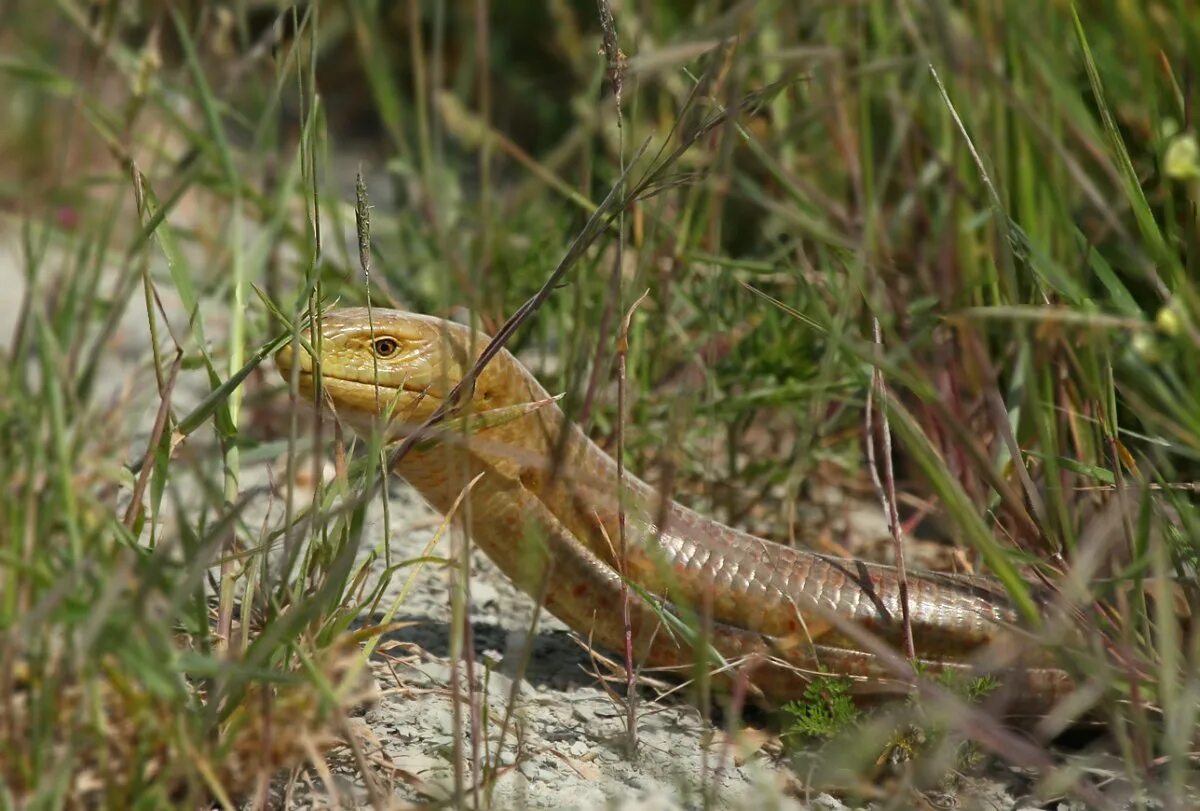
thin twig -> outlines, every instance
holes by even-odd
[[[753,657],[737,669],[730,697],[727,726],[715,769],[712,774],[712,779],[705,788],[714,795],[721,783],[721,778],[729,758],[729,754],[737,735],[739,722],[749,690],[751,673],[762,661],[757,657]],[[716,797],[711,796],[710,801]]]
[[[880,364],[882,357],[882,344],[881,327],[878,318],[873,318],[873,336],[876,358],[867,395],[865,415],[866,449],[869,468],[873,484],[887,518],[892,538],[901,607],[905,653],[909,661],[915,661],[916,657],[909,604],[902,527],[897,510],[890,425],[887,413],[887,391]],[[874,395],[878,391],[883,449],[882,458],[884,473],[882,482],[875,457],[873,423]]]
[[[369,801],[373,809],[381,811],[390,807],[390,803],[378,781],[376,773],[368,764],[368,759],[357,734],[347,718],[343,717],[338,720],[339,732],[350,750],[367,791]]]
[[[146,454],[133,491],[132,496],[123,520],[124,525],[131,529],[141,509],[142,501],[154,463],[155,451],[159,445],[170,414],[170,407],[174,386],[183,361],[184,354],[182,348],[177,348],[176,355],[167,378],[160,393],[160,405],[147,447]]]
[[[618,561],[621,575],[622,612],[624,629],[624,650],[627,679],[626,709],[627,737],[630,758],[636,753],[637,744],[636,727],[636,676],[633,647],[631,611],[631,601],[628,583],[629,574],[627,556],[626,521],[624,475],[624,424],[627,418],[627,367],[628,337],[633,315],[649,294],[647,289],[631,306],[624,317],[618,341],[617,354],[618,367],[617,386],[618,416],[616,426],[616,456],[618,491]]]
[[[628,576],[624,474],[624,426],[627,416],[626,389],[628,334],[634,312],[645,297],[645,292],[629,309],[623,320],[617,343],[617,404],[618,414],[615,428],[618,508],[618,564],[621,574],[622,613],[624,630],[624,655],[627,681],[626,697],[627,755],[633,759],[637,750],[636,701],[636,682]],[[618,133],[618,152],[621,171],[625,175],[624,134],[622,112],[622,96],[625,59],[620,49],[614,20],[609,0],[597,0],[606,65],[613,89]],[[624,206],[617,212],[618,226],[610,288],[610,305],[619,308],[621,301],[621,279],[625,239]]]

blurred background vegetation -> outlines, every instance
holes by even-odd
[[[277,679],[332,642],[354,612],[337,553],[358,541],[352,516],[317,523],[337,541],[328,560],[304,561],[308,593],[228,561],[251,559],[280,537],[228,517],[250,497],[239,477],[290,431],[277,385],[258,371],[228,383],[280,331],[255,289],[293,315],[317,298],[468,317],[493,330],[538,289],[625,169],[643,191],[572,266],[543,309],[511,344],[608,448],[618,427],[612,372],[617,329],[629,305],[649,291],[631,322],[628,366],[632,400],[623,430],[630,465],[710,514],[782,541],[871,553],[829,522],[845,501],[876,502],[864,460],[864,411],[875,365],[889,384],[901,518],[923,538],[957,543],[956,569],[1013,561],[1060,577],[1083,559],[1093,587],[1079,600],[1097,644],[1087,664],[1131,775],[1182,790],[1195,715],[1197,637],[1123,585],[1172,576],[1191,601],[1200,452],[1200,155],[1196,135],[1200,17],[1186,0],[958,3],[922,0],[688,2],[628,0],[613,5],[621,66],[604,58],[598,8],[587,0],[532,2],[95,2],[8,0],[0,3],[0,203],[15,269],[2,281],[8,369],[0,372],[0,651],[25,668],[0,675],[0,692],[27,691],[44,719],[57,716],[69,685],[155,685],[138,734],[193,715],[152,745],[221,759],[235,737],[230,719],[265,673]],[[168,336],[151,320],[134,387],[163,398],[165,429],[154,431],[155,407],[123,426],[100,368],[129,305],[172,299],[195,317]],[[231,661],[208,623],[231,615],[211,605],[200,573],[222,562],[213,587],[226,600],[258,576],[267,594],[244,641],[267,639],[236,677],[216,677]],[[155,522],[127,506],[145,457],[156,459],[145,508],[153,516],[181,481],[200,481],[204,507],[185,513],[171,556],[143,553]],[[19,792],[36,790],[41,761],[61,739],[43,728],[26,758],[1,757],[0,776]],[[370,276],[363,275],[354,228],[354,181],[361,170],[371,203]],[[165,394],[177,344],[182,370],[219,395],[181,407]],[[109,772],[112,792],[146,792],[145,758]],[[173,791],[211,792],[221,779],[175,762]],[[147,617],[143,648],[120,631],[158,597],[167,601]],[[83,745],[63,775],[94,767]],[[286,618],[318,592],[306,625]],[[70,722],[98,736],[94,716]],[[830,509],[808,508],[834,491]]]

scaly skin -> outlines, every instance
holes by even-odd
[[[767,701],[799,697],[812,673],[821,669],[853,677],[858,695],[899,692],[905,688],[883,661],[856,642],[850,626],[870,632],[896,649],[901,639],[899,584],[894,568],[862,561],[833,558],[763,540],[713,521],[669,500],[665,505],[650,485],[627,473],[624,478],[626,524],[621,555],[616,463],[565,417],[530,373],[507,351],[501,351],[483,370],[457,412],[476,415],[454,420],[456,430],[414,448],[395,469],[443,514],[473,479],[467,515],[471,537],[523,591],[542,596],[545,607],[586,638],[618,652],[625,642],[621,572],[658,602],[658,607],[629,591],[632,638],[639,663],[686,671],[698,661],[715,664],[697,653],[696,642],[664,626],[659,611],[703,617],[701,635],[728,665],[719,672],[725,678],[741,663],[753,663],[752,686]],[[340,419],[362,434],[383,427],[393,439],[427,419],[472,365],[488,338],[463,326],[428,316],[378,309],[347,309],[328,312],[320,326],[319,365],[325,399]],[[1016,615],[999,583],[986,577],[916,573],[908,576],[910,616],[918,658],[929,671],[978,672],[982,663],[1012,665],[1022,644]],[[1015,709],[1022,713],[1042,711],[1071,686],[1065,673],[1035,661],[1006,673]],[[298,362],[301,393],[312,397],[314,360],[287,346],[275,358],[285,380]]]

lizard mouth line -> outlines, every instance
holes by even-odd
[[[409,378],[399,385],[394,385],[338,376],[325,372],[322,376],[322,385],[353,386],[369,390],[377,390],[383,393],[395,394],[402,391],[417,394],[424,394],[431,397],[435,396],[431,390],[431,384],[413,378]],[[313,385],[316,376],[312,371],[302,369],[299,374],[301,382],[309,386]],[[291,374],[289,369],[285,374]]]
[[[402,415],[402,409],[411,408],[421,402],[437,403],[442,399],[433,393],[430,385],[411,378],[399,386],[380,384],[325,374],[321,376],[322,390],[336,392],[340,411],[350,409],[367,412],[376,412],[394,408],[394,416]],[[301,369],[299,373],[298,392],[311,398],[316,387],[316,376],[311,370]],[[282,370],[285,378],[290,377],[291,369]]]

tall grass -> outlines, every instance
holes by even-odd
[[[885,384],[901,519],[920,535],[959,543],[962,563],[1000,575],[1046,648],[1063,651],[1064,629],[1039,618],[1025,583],[1044,577],[1073,609],[1088,646],[1063,659],[1084,687],[1081,699],[1036,727],[1031,746],[990,749],[1038,768],[1046,791],[1094,791],[1094,781],[1048,748],[1052,737],[1081,716],[1102,720],[1126,781],[1182,807],[1192,783],[1199,638],[1175,610],[1194,601],[1200,438],[1199,152],[1194,117],[1200,21],[1183,2],[929,3],[624,3],[613,16],[626,64],[620,122],[591,4],[330,3],[277,10],[254,3],[81,4],[63,0],[49,13],[33,2],[10,2],[0,23],[1,203],[24,283],[5,333],[8,361],[0,391],[0,796],[53,806],[83,798],[115,805],[266,799],[270,775],[315,758],[358,700],[363,657],[344,635],[383,593],[359,591],[375,555],[356,561],[369,495],[378,491],[380,448],[370,448],[308,491],[294,482],[338,435],[295,418],[262,360],[332,301],[448,313],[460,306],[493,331],[538,290],[626,170],[635,196],[570,263],[538,313],[510,340],[572,414],[635,469],[711,515],[783,540],[833,550],[840,541],[806,505],[828,489],[873,501],[862,443],[873,369]],[[365,259],[354,240],[353,180],[361,164],[374,207]],[[614,376],[624,305],[650,293],[628,322],[621,409]],[[979,741],[1008,741],[991,721],[956,728]],[[272,492],[261,463],[287,456]],[[882,735],[845,759],[878,759]],[[375,551],[393,567],[386,537]]]

